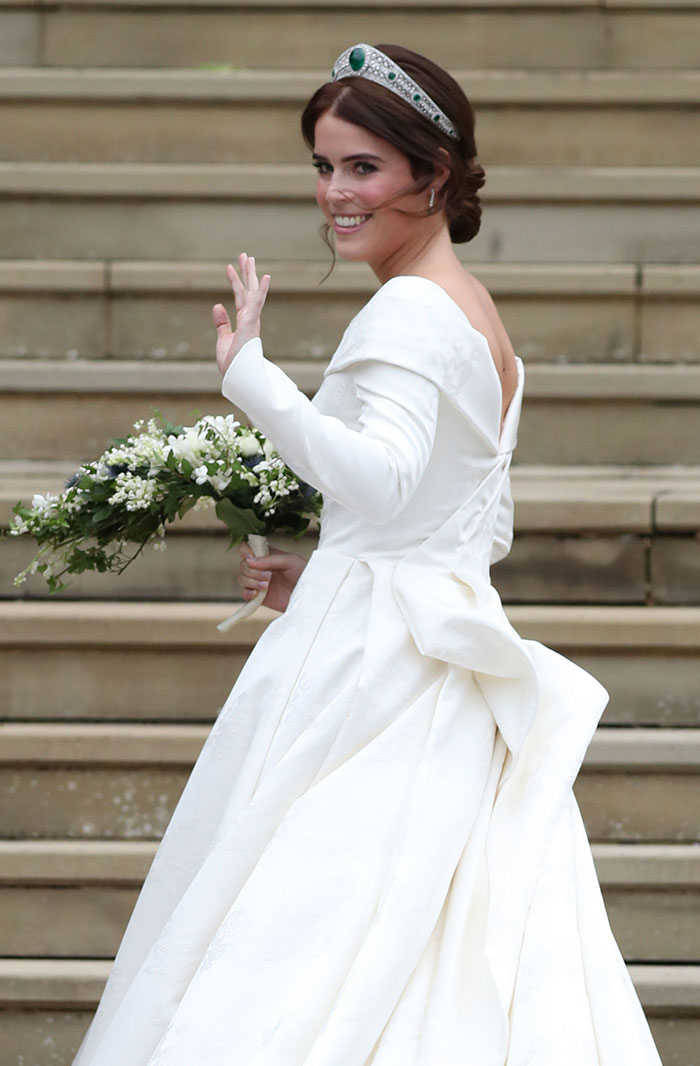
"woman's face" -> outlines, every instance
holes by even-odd
[[[415,246],[417,238],[426,232],[426,222],[434,223],[436,218],[413,218],[402,214],[396,209],[425,210],[428,205],[429,191],[404,196],[393,205],[377,210],[377,206],[400,190],[414,184],[408,160],[404,154],[384,139],[327,111],[316,121],[313,159],[318,171],[315,199],[334,232],[337,252],[342,259],[368,262],[378,274],[384,266],[402,258],[402,253]]]

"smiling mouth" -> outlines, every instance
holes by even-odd
[[[334,228],[337,233],[344,233],[353,232],[359,229],[371,216],[371,214],[359,214],[355,215],[337,215],[333,217]]]

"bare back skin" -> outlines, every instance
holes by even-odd
[[[465,269],[460,269],[459,273],[451,272],[442,276],[431,276],[430,280],[439,284],[464,313],[473,327],[485,336],[500,379],[503,396],[501,418],[502,423],[517,387],[518,376],[514,350],[491,295],[483,284]]]

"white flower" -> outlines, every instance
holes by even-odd
[[[198,425],[202,424],[213,427],[219,432],[229,435],[231,430],[239,426],[240,424],[233,415],[219,416],[205,415],[199,421]]]
[[[261,453],[261,446],[256,437],[252,434],[240,434],[237,439],[238,450],[241,455],[248,457]]]
[[[203,465],[194,470],[192,476],[196,483],[200,485],[207,483],[211,484],[217,492],[223,492],[230,485],[231,473],[222,472],[209,474],[207,467]]]
[[[159,486],[156,481],[141,477],[128,472],[118,474],[115,483],[118,490],[108,499],[110,504],[124,503],[127,511],[134,511],[142,509],[147,509],[157,496]]]
[[[50,497],[45,496],[41,494],[34,494],[32,501],[32,509],[42,514],[49,510],[52,502]]]
[[[263,445],[263,452],[268,460],[276,450],[269,438],[266,439]]]
[[[198,434],[195,428],[189,428],[180,436],[169,435],[168,442],[177,460],[185,460],[195,467],[200,467],[202,459],[209,453],[209,442]]]
[[[223,474],[214,474],[209,476],[209,482],[217,492],[222,492],[227,488],[230,483],[230,476]]]

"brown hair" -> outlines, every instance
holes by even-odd
[[[455,79],[435,63],[418,53],[398,45],[379,44],[374,46],[393,60],[422,87],[448,117],[459,134],[459,139],[452,138],[390,89],[365,78],[352,76],[325,83],[313,95],[307,104],[301,118],[302,135],[308,147],[314,150],[316,121],[329,110],[339,117],[362,127],[391,143],[407,157],[415,184],[379,206],[385,206],[407,194],[427,190],[434,179],[436,162],[448,162],[450,174],[436,196],[433,211],[426,210],[412,213],[416,218],[445,209],[452,243],[464,243],[473,239],[479,231],[481,218],[480,198],[476,192],[485,184],[485,170],[475,161],[477,153],[474,134],[475,120],[472,105]],[[326,222],[321,228],[322,237],[332,252],[335,265],[335,250],[329,238],[330,226]]]

